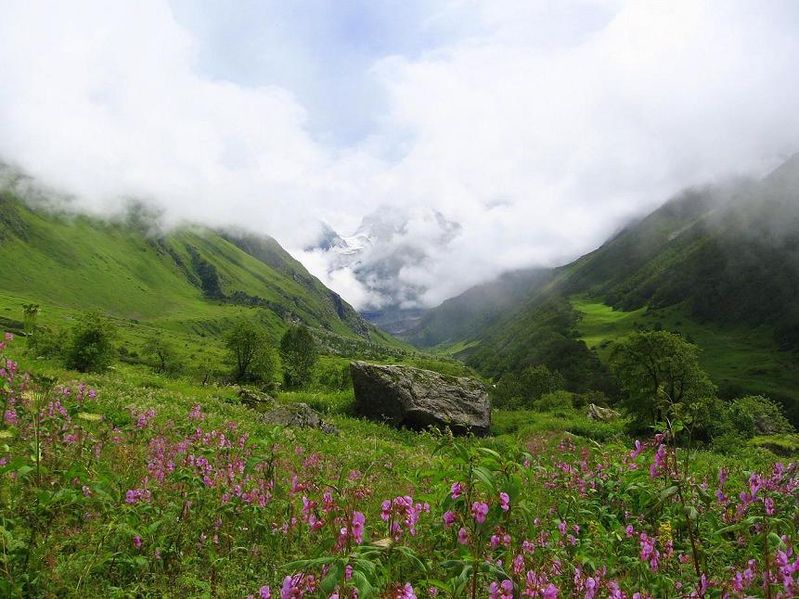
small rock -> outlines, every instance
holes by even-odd
[[[292,404],[280,405],[262,414],[261,419],[265,424],[278,425],[294,428],[309,428],[318,429],[325,433],[337,435],[338,431],[336,427],[324,421],[319,414],[307,404],[303,403],[294,403]]]
[[[598,421],[610,421],[620,417],[620,413],[612,409],[598,406],[592,402],[588,407],[587,416],[590,419]]]
[[[251,389],[240,387],[237,393],[242,404],[252,409],[262,410],[274,407],[276,404],[276,400],[272,397],[265,393]]]

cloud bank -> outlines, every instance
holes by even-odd
[[[649,210],[684,187],[742,174],[761,175],[799,148],[799,36],[799,6],[794,2],[537,2],[505,0],[411,3],[399,19],[395,3],[342,2],[338,11],[315,12],[316,2],[299,2],[290,16],[282,2],[258,3],[257,13],[221,19],[220,10],[235,13],[255,4],[192,3],[152,0],[130,3],[5,0],[0,21],[0,157],[48,185],[74,195],[83,209],[107,215],[132,196],[163,207],[170,222],[189,220],[215,225],[236,225],[273,235],[346,298],[362,308],[376,301],[368,286],[345,270],[330,275],[324,256],[300,252],[320,235],[320,221],[347,235],[378,208],[418,216],[374,256],[385,256],[394,247],[415,247],[426,259],[393,272],[394,284],[418,290],[414,301],[429,306],[508,269],[560,263],[593,248],[627,219]],[[459,224],[457,235],[443,242],[428,230],[431,211]],[[299,28],[304,13],[316,15],[312,27]]]

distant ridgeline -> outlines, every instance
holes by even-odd
[[[795,421],[799,420],[799,179],[799,156],[794,157],[761,181],[687,190],[642,220],[625,228],[601,247],[570,264],[548,271],[522,271],[474,288],[428,312],[413,331],[402,336],[419,347],[452,346],[455,355],[489,376],[520,370],[531,365],[543,364],[562,373],[572,391],[611,388],[604,363],[611,341],[637,329],[665,328],[682,334],[703,348],[702,361],[723,396],[751,392],[765,393],[782,401]]]
[[[100,309],[116,317],[156,322],[171,327],[195,330],[199,327],[220,328],[244,307],[260,307],[259,317],[276,338],[292,323],[302,323],[340,339],[399,346],[398,342],[365,321],[349,304],[314,277],[272,238],[227,231],[223,232],[197,227],[184,227],[164,232],[144,209],[134,207],[123,217],[106,220],[49,209],[25,202],[10,188],[0,191],[0,294],[49,305],[79,309]],[[21,318],[21,313],[1,315],[8,319]]]

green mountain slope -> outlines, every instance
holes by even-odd
[[[526,269],[505,273],[494,281],[471,288],[462,294],[446,301],[436,308],[425,313],[420,322],[414,330],[402,337],[418,347],[431,347],[479,338],[482,332],[498,322],[504,314],[550,280],[552,275],[548,269]]]
[[[783,401],[797,420],[799,416],[799,179],[799,157],[794,157],[764,180],[688,191],[619,233],[601,247],[570,264],[553,270],[547,282],[502,306],[503,315],[493,321],[464,330],[453,320],[452,329],[464,332],[448,341],[466,348],[456,354],[486,375],[495,375],[540,363],[561,370],[574,390],[607,387],[607,374],[601,367],[609,343],[639,328],[665,328],[683,333],[704,348],[703,363],[724,393],[751,391],[767,393]],[[446,328],[447,310],[442,305],[426,316]],[[457,304],[463,297],[449,301]]]
[[[314,277],[271,238],[187,227],[160,234],[134,213],[124,219],[109,221],[32,209],[7,189],[0,194],[0,291],[6,297],[71,309],[98,308],[116,317],[151,322],[166,328],[191,332],[218,331],[229,319],[247,309],[259,308],[258,315],[276,336],[292,322],[302,322],[313,328],[346,338],[386,344],[398,343],[363,320],[354,309]]]

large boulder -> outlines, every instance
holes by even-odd
[[[325,433],[337,435],[338,431],[336,427],[324,421],[319,414],[307,404],[303,403],[295,403],[291,404],[280,405],[262,414],[261,419],[265,424],[274,425],[278,425],[291,428],[309,428],[318,429]]]
[[[350,366],[355,394],[356,409],[358,413],[371,419],[419,430],[432,426],[443,428],[447,427],[457,434],[472,433],[483,436],[489,432],[491,408],[485,387],[478,381],[472,378],[447,376],[431,371],[399,365],[378,365],[354,361]]]

